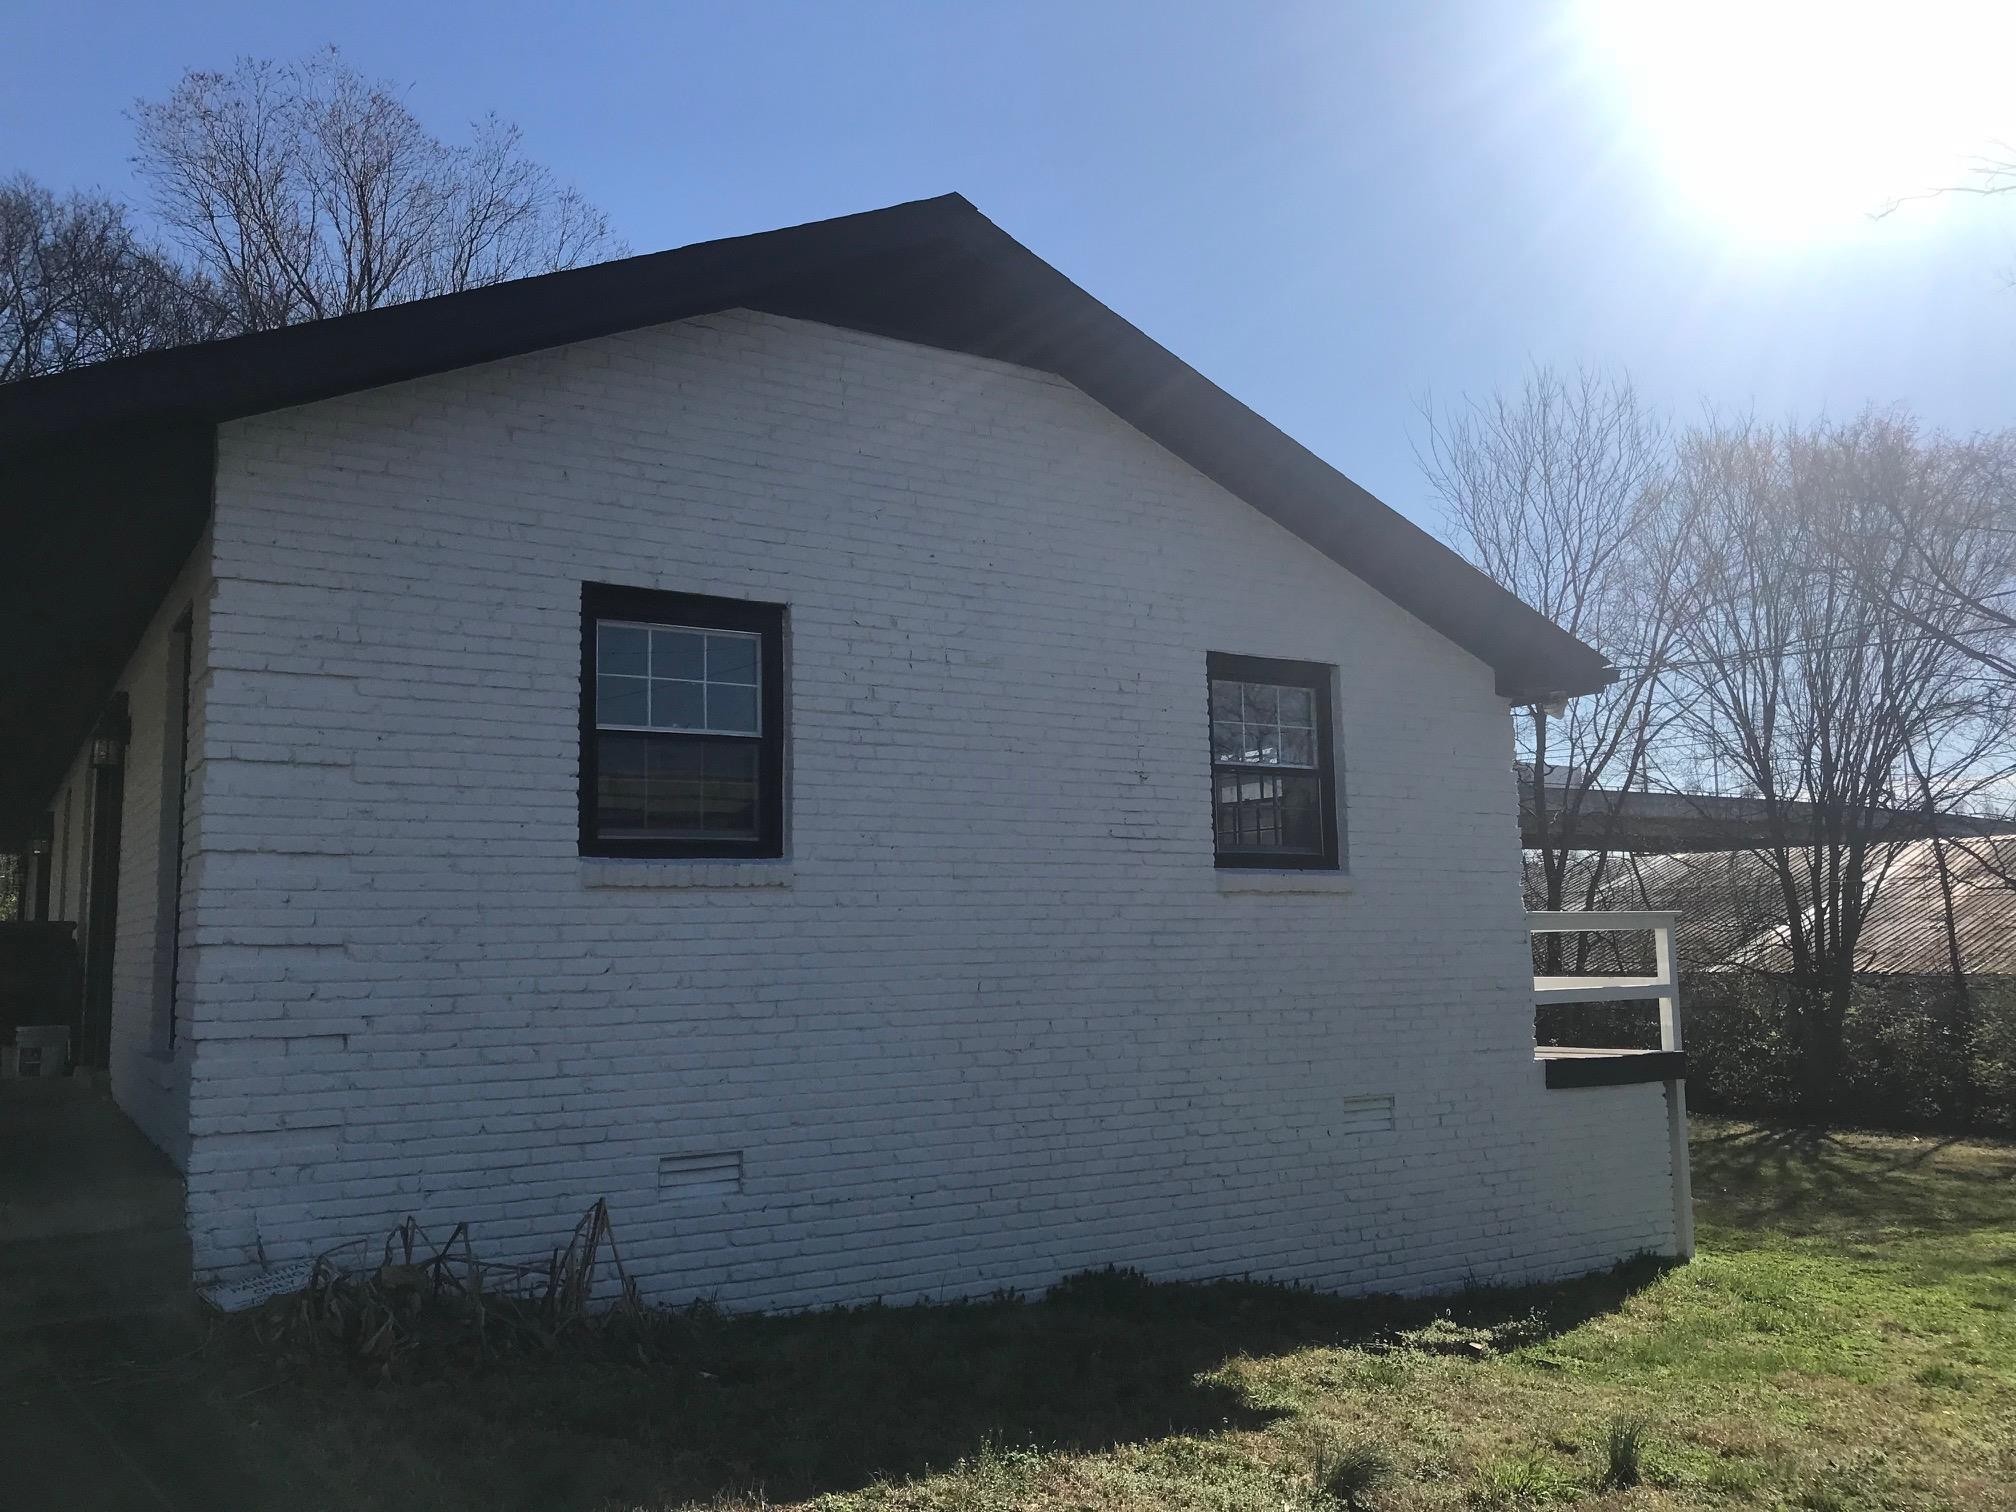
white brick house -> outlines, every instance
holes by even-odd
[[[754,1307],[984,1293],[1113,1262],[1167,1277],[1248,1273],[1358,1291],[1564,1275],[1676,1244],[1665,1104],[1656,1083],[1549,1091],[1535,1062],[1507,703],[1600,686],[1604,664],[1140,335],[952,197],[88,370],[0,389],[1,613],[16,655],[0,678],[9,741],[0,840],[34,852],[30,908],[84,921],[92,973],[81,1037],[125,1109],[184,1169],[198,1274],[226,1275],[380,1232],[406,1214],[470,1222],[487,1253],[541,1253],[600,1195],[651,1292]]]

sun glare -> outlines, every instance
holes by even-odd
[[[1808,241],[1847,233],[1879,211],[1965,179],[1972,160],[2016,139],[2016,90],[2008,71],[2016,43],[2016,0],[1585,0],[1580,29],[1592,65],[1615,94],[1675,193],[1737,235],[1752,239]]]

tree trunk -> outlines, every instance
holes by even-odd
[[[1952,1112],[1961,1129],[1972,1129],[1975,1110],[1976,1094],[1974,1070],[1975,1036],[1973,1008],[1962,948],[1958,934],[1953,879],[1943,839],[1934,827],[1932,844],[1942,898],[1945,938],[1951,979],[1946,1030],[1954,1080],[1954,1106]]]
[[[1814,1123],[1830,1122],[1839,1101],[1841,1073],[1844,1061],[1845,1022],[1849,986],[1843,982],[1826,987],[1812,986],[1795,989],[1794,1020],[1799,1037],[1800,1113]]]

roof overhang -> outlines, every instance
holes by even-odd
[[[199,531],[209,497],[208,461],[218,423],[563,344],[734,308],[754,308],[1055,372],[1188,464],[1303,538],[1494,670],[1498,693],[1517,702],[1596,691],[1615,675],[1601,655],[1547,620],[1121,318],[993,225],[962,197],[951,195],[823,222],[621,260],[289,328],[151,353],[0,388],[0,633],[14,653],[0,670],[0,729],[15,731],[0,782],[0,845],[43,802]]]

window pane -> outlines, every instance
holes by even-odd
[[[762,636],[754,633],[603,623],[597,625],[597,721],[598,725],[678,731],[759,735]]]
[[[1320,786],[1315,774],[1287,772],[1219,772],[1216,783],[1217,798],[1215,819],[1218,850],[1225,851],[1272,851],[1287,854],[1319,854],[1322,850]]]
[[[699,729],[706,727],[703,692],[703,684],[696,682],[683,682],[654,679],[651,683],[651,716],[648,722],[656,728]]]
[[[704,833],[705,813],[704,795],[706,746],[702,743],[667,736],[653,739],[650,757],[649,812],[650,833],[666,837],[692,836]]]
[[[1212,681],[1214,762],[1309,767],[1315,766],[1314,698],[1311,690],[1301,686],[1220,680]]]
[[[706,677],[711,682],[728,682],[754,685],[758,682],[758,638],[751,635],[710,634],[706,639]]]
[[[604,733],[598,736],[597,833],[604,839],[728,839],[757,837],[759,783],[758,742],[720,741],[653,733]]]
[[[597,737],[597,824],[600,835],[613,838],[632,838],[647,834],[649,736],[605,733]]]
[[[753,743],[711,743],[706,749],[704,815],[707,834],[718,836],[755,835],[757,828],[757,802],[759,779],[757,763],[758,747]]]
[[[643,726],[650,723],[647,680],[641,677],[603,675],[597,678],[595,721],[601,725]]]
[[[752,686],[710,683],[706,691],[707,728],[713,731],[756,734],[758,730],[757,689]]]
[[[1281,778],[1282,846],[1286,851],[1320,853],[1322,848],[1320,781],[1313,775],[1287,775]]]
[[[706,637],[699,632],[671,629],[653,629],[651,633],[651,674],[656,678],[700,680],[704,675],[704,645]]]
[[[638,676],[647,675],[648,633],[641,627],[606,624],[597,624],[596,669],[599,673]]]

